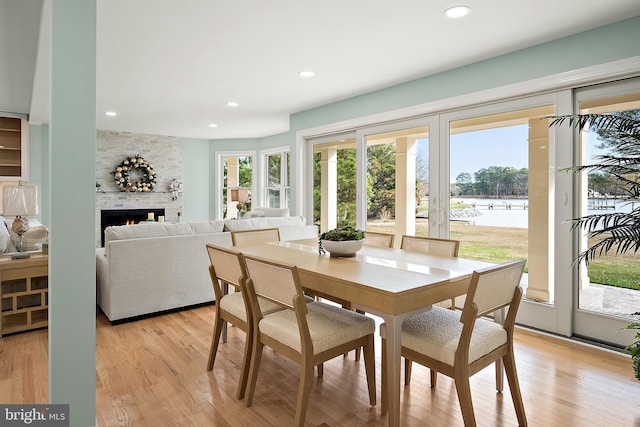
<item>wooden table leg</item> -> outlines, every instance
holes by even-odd
[[[400,426],[400,407],[401,351],[401,326],[405,316],[394,316],[388,315],[384,317],[387,329],[387,344],[386,349],[387,353],[386,360],[388,377],[388,425],[395,427]]]

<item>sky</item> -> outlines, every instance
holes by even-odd
[[[452,135],[450,139],[450,172],[451,182],[456,182],[457,176],[461,173],[469,173],[473,177],[478,170],[492,166],[511,167],[519,169],[528,167],[528,149],[527,145],[528,129],[525,125],[500,128]]]
[[[460,173],[469,173],[473,177],[476,171],[493,166],[521,168],[528,168],[528,125],[520,125],[451,135],[450,160],[450,179],[453,184]],[[590,133],[588,140],[590,155],[603,151],[595,149],[595,144],[599,143],[595,134]],[[423,156],[428,148],[428,142],[419,146],[419,156]]]

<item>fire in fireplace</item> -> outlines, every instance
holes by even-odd
[[[158,208],[149,208],[147,209],[128,209],[106,210],[101,210],[101,246],[104,247],[104,231],[108,226],[129,225],[136,224],[142,221],[146,221],[149,213],[153,213],[155,218],[165,215],[165,208],[156,209]]]

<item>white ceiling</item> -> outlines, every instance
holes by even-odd
[[[290,114],[506,53],[639,15],[640,0],[539,0],[533,1],[461,0],[471,7],[471,15],[455,21],[443,17],[443,10],[459,2],[452,0],[326,0],[315,2],[301,0],[237,1],[207,0],[98,0],[97,49],[97,120],[99,129],[210,139],[263,137],[288,131]],[[0,111],[30,114],[32,122],[48,122],[48,25],[44,26],[39,42],[40,15],[49,17],[50,0],[0,0]],[[305,68],[317,74],[304,80],[296,74]],[[235,109],[226,105],[231,99],[241,104]],[[105,117],[104,111],[117,111],[117,117]]]

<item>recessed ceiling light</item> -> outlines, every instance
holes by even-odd
[[[238,107],[239,105],[239,103],[234,101],[229,101],[227,104],[227,106],[232,107]]]
[[[298,73],[300,77],[312,77],[316,74],[312,71],[308,70],[302,70],[304,71],[299,71],[299,73]]]
[[[108,111],[104,113],[106,114],[104,115],[108,116],[112,116],[112,117],[117,115],[117,113],[112,111]]]
[[[465,16],[469,13],[470,13],[470,8],[467,6],[455,6],[445,10],[444,15],[450,18],[459,18]]]
[[[211,128],[216,128],[218,125],[214,123],[210,123],[208,126]]]

